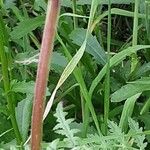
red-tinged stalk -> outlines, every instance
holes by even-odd
[[[41,149],[42,131],[42,123],[44,108],[45,95],[46,91],[48,77],[49,69],[49,65],[52,54],[53,47],[54,43],[54,39],[57,25],[58,16],[60,8],[60,0],[50,0],[48,4],[48,6],[45,24],[43,35],[42,43],[41,48],[39,59],[37,74],[36,81],[34,99],[32,116],[31,139],[31,149],[34,150],[39,150]]]

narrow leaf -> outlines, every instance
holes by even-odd
[[[150,83],[150,77],[149,80],[146,81],[145,78],[143,79],[141,79],[130,83],[122,87],[111,95],[111,101],[114,102],[119,102],[124,100],[132,96],[138,94],[136,93],[141,93],[141,92],[150,90],[150,87],[148,83]]]
[[[131,97],[126,100],[124,106],[121,117],[119,124],[119,126],[123,131],[127,131],[128,120],[129,116],[130,118],[133,112],[134,106],[136,101],[139,97],[141,94],[142,93],[139,93]]]

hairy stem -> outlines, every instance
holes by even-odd
[[[54,40],[57,24],[58,17],[60,6],[60,0],[51,0],[50,2],[49,0],[48,6],[45,24],[42,42],[40,54],[39,59],[37,74],[36,81],[35,90],[33,107],[32,118],[31,140],[31,149],[34,150],[39,150],[42,148],[40,147],[42,136],[42,124],[44,108],[45,95],[46,91],[48,76],[49,71],[49,67],[50,59],[52,55],[53,46],[54,44]]]

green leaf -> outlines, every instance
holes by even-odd
[[[89,34],[87,41],[87,43],[85,51],[92,55],[96,61],[98,63],[104,65],[106,64],[106,56],[105,52],[101,46],[100,45],[96,38],[97,37],[95,37],[91,34]],[[76,45],[81,46],[85,38],[86,32],[87,30],[81,28],[74,30],[70,35],[70,37]]]
[[[144,75],[145,75],[145,74],[150,72],[150,62],[148,63],[146,63],[141,66],[137,71],[135,75],[136,78],[138,78]]]
[[[69,140],[69,142],[70,140],[73,146],[77,145],[76,144],[74,134],[78,132],[78,130],[76,129],[71,129],[69,125],[73,122],[74,119],[67,119],[66,121],[65,117],[67,114],[68,113],[64,112],[63,111],[62,103],[59,103],[56,109],[56,113],[54,115],[57,119],[58,124],[54,127],[55,132],[59,133],[57,134],[65,135]]]
[[[108,121],[109,133],[110,134],[116,136],[120,136],[121,137],[125,134],[123,133],[122,132],[122,131],[120,127],[114,122],[112,121]]]
[[[42,0],[35,0],[34,3],[34,9],[35,9],[39,11],[40,9],[41,8],[46,11],[47,6],[45,1],[44,0],[40,1]]]
[[[67,63],[67,59],[65,58],[66,57],[61,54],[62,53],[55,52],[53,52],[52,60],[51,64],[52,68],[50,68],[59,73],[62,72],[65,67],[66,67]]]
[[[134,1],[132,0],[111,0],[111,3],[114,4],[127,4],[134,3]],[[72,2],[69,0],[61,0],[62,2],[61,1],[62,6],[68,7],[72,7]],[[79,5],[91,5],[91,0],[78,0],[77,3]],[[108,0],[100,0],[99,3],[100,4],[108,4]]]
[[[9,132],[8,132],[12,127],[10,120],[8,120],[8,116],[6,116],[0,113],[0,144],[3,142],[9,142],[15,138],[13,130],[12,130]]]
[[[90,17],[88,23],[88,27],[85,39],[79,50],[77,52],[68,64],[64,70],[55,88],[51,96],[49,101],[48,102],[46,107],[45,110],[43,117],[43,119],[45,119],[49,112],[53,103],[55,96],[57,91],[60,87],[66,80],[73,71],[82,57],[84,53],[86,47],[88,35],[89,35],[90,31],[91,24],[93,23],[94,17],[97,9],[98,3],[98,1],[97,0],[93,0],[92,3],[90,13]],[[87,103],[87,107],[88,106],[95,124],[99,134],[100,136],[101,134],[97,118],[94,108],[91,101],[90,96],[86,94],[86,89],[84,88],[83,92],[86,97],[85,99]]]
[[[16,5],[15,2],[16,4],[15,0],[5,0],[4,4],[4,8],[7,9],[11,8],[11,7]]]
[[[48,144],[47,148],[45,149],[48,150],[57,150],[58,149],[57,146],[59,143],[59,139],[57,139]]]
[[[0,104],[0,113],[1,113],[7,116],[9,115],[8,112],[7,107],[2,105],[2,107]]]
[[[39,53],[36,51],[30,51],[28,52],[22,53],[18,53],[15,59],[15,62],[19,64],[28,65],[32,64],[33,63],[37,63],[38,61]],[[51,66],[51,70],[53,70],[58,73],[61,73],[66,66],[68,61],[67,60],[62,54],[57,52],[53,52]]]
[[[137,94],[138,93],[143,93],[141,92],[150,90],[150,86],[149,85],[150,81],[150,77],[148,78],[144,79],[146,78],[144,78],[130,83],[122,87],[111,95],[111,101],[114,102],[120,102],[132,96]]]
[[[134,106],[136,101],[139,97],[141,94],[142,93],[139,93],[131,97],[126,100],[124,105],[121,117],[119,124],[119,126],[123,131],[127,131],[128,120],[129,116],[130,118],[133,112]]]
[[[31,117],[32,103],[32,99],[33,95],[29,94],[28,94],[26,98],[27,99],[25,99],[18,103],[18,106],[16,108],[16,116],[18,124],[19,129],[22,135],[23,141],[24,143],[27,140],[29,128],[30,126]]]
[[[35,82],[31,81],[27,82],[25,81],[19,82],[15,80],[14,79],[11,83],[11,91],[16,92],[17,94],[17,92],[25,94],[34,94],[34,92]],[[46,95],[47,96],[51,95],[50,94],[47,88]]]
[[[123,61],[127,56],[129,56],[134,53],[142,49],[149,48],[150,48],[150,45],[136,45],[138,46],[129,47],[126,49],[125,49],[118,53],[113,56],[110,60],[110,67],[113,67],[117,65]],[[97,76],[93,81],[89,91],[89,92],[92,97],[92,94],[94,90],[106,73],[107,65],[107,63],[102,69]],[[128,98],[136,94],[136,93],[132,95],[131,93],[131,96],[127,97]],[[138,91],[137,93],[139,93]]]
[[[38,16],[38,17],[26,19],[18,24],[18,26],[14,27],[12,32],[10,34],[11,38],[14,39],[19,39],[23,37],[34,30],[38,27],[42,26],[44,23],[44,17],[42,16]]]
[[[149,97],[146,102],[143,106],[141,110],[140,115],[142,115],[148,113],[150,108],[150,97]]]
[[[142,133],[143,131],[142,130],[144,129],[140,128],[139,129],[139,124],[132,119],[130,117],[128,121],[129,121],[130,132],[131,132],[136,136],[133,136],[133,137],[135,141],[135,142],[140,149],[141,150],[145,150],[146,146],[147,146],[147,142],[143,142],[145,141],[145,136],[146,135],[142,134],[141,135],[137,133]]]
[[[11,83],[11,91],[16,92],[17,94],[17,92],[25,94],[27,93],[28,94],[33,94],[34,92],[34,87],[35,83],[32,81],[27,82],[25,81],[19,82],[15,80],[14,79]]]

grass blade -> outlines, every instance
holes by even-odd
[[[93,0],[92,3],[90,14],[89,22],[88,23],[88,27],[85,39],[82,45],[78,51],[68,64],[64,70],[56,86],[56,87],[53,92],[51,97],[47,104],[44,114],[43,119],[45,119],[49,112],[53,103],[54,98],[56,93],[59,88],[65,81],[73,71],[77,65],[83,55],[84,52],[86,47],[88,36],[94,17],[94,13],[95,14],[98,3],[98,1],[97,0]],[[91,101],[90,97],[85,93],[87,93],[86,89],[83,89],[83,94],[86,95],[87,103],[92,115],[94,121],[99,134],[101,134],[100,131],[98,122],[95,111],[94,112],[94,108],[91,102]]]
[[[121,116],[120,123],[119,121],[119,126],[123,131],[127,131],[128,119],[129,118],[130,118],[133,112],[134,106],[136,101],[139,97],[141,94],[142,93],[139,93],[127,99],[125,102]]]
[[[132,47],[128,47],[128,48],[123,50],[115,55],[110,59],[110,67],[112,67],[122,62],[126,57],[131,55],[132,54],[136,52],[134,51],[138,51],[142,49],[150,48],[150,45],[139,45]],[[93,81],[90,87],[89,93],[91,97],[92,95],[94,91],[94,90],[98,84],[104,76],[106,73],[107,67],[107,63],[102,69],[97,76]]]

